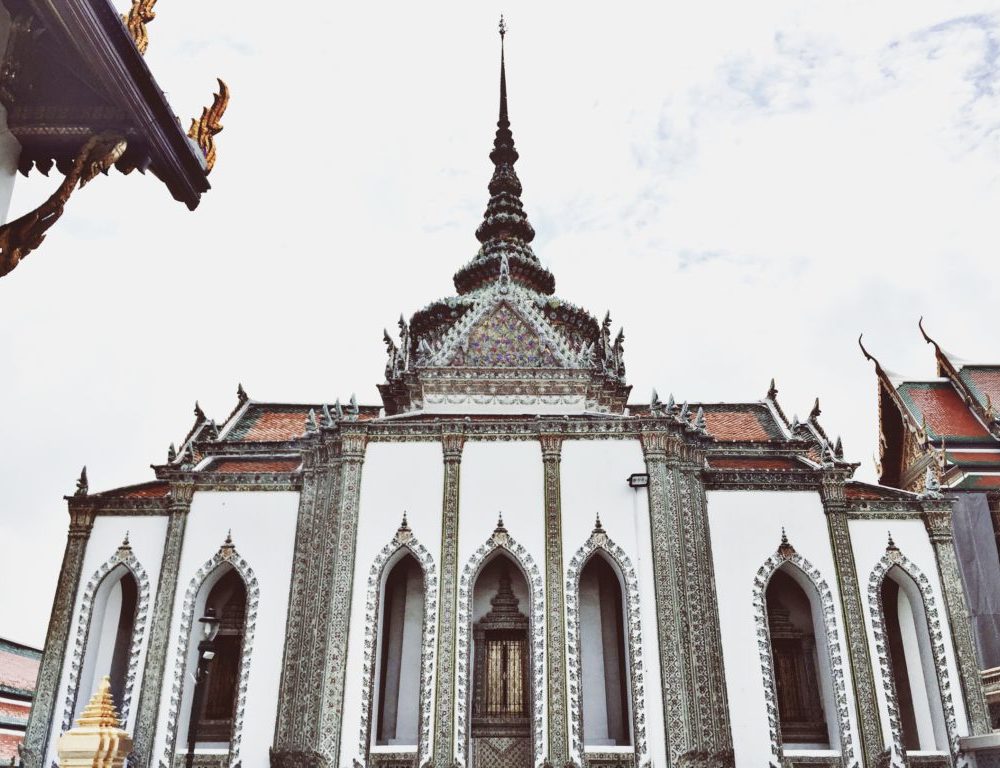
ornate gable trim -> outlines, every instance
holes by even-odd
[[[455,746],[456,762],[463,767],[469,765],[471,674],[472,635],[471,628],[473,589],[476,578],[490,555],[498,550],[504,550],[522,570],[531,591],[530,630],[532,676],[534,764],[539,767],[544,760],[543,732],[545,627],[544,622],[544,591],[542,574],[528,551],[511,537],[506,530],[499,526],[489,539],[478,547],[463,569],[459,589],[457,684],[456,689],[457,708]]]
[[[948,673],[947,659],[941,622],[930,581],[916,565],[907,558],[890,540],[890,545],[883,556],[876,564],[870,576],[867,593],[874,637],[888,713],[893,743],[891,747],[891,768],[908,765],[902,735],[898,700],[887,647],[885,615],[881,592],[883,582],[893,568],[898,567],[915,583],[921,595],[930,641],[932,657],[936,673],[950,752],[957,765],[963,766],[967,763],[959,757],[959,737],[955,710]]]
[[[149,581],[146,571],[134,555],[126,535],[125,540],[115,553],[97,569],[86,585],[77,620],[77,629],[66,691],[62,728],[64,732],[70,729],[79,693],[80,677],[86,654],[96,595],[106,578],[119,566],[130,571],[136,581],[138,588],[135,622],[130,646],[126,680],[122,700],[119,704],[120,720],[124,726],[127,722],[140,654],[147,623],[149,604]]]
[[[624,598],[627,625],[630,687],[633,725],[634,765],[643,767],[648,759],[646,738],[645,701],[641,624],[637,574],[625,551],[612,540],[602,528],[596,528],[581,548],[575,553],[568,566],[566,580],[567,644],[567,658],[571,720],[571,745],[579,765],[587,765],[584,757],[582,679],[579,603],[579,582],[581,571],[598,550],[607,555],[618,571],[625,585]]]
[[[434,650],[436,639],[437,617],[437,579],[434,561],[427,549],[416,539],[404,522],[391,541],[379,551],[370,569],[365,610],[364,657],[362,676],[362,709],[359,748],[359,762],[367,766],[372,737],[371,732],[374,719],[374,677],[377,664],[378,638],[382,586],[387,564],[395,560],[397,554],[404,550],[412,554],[423,570],[424,608],[421,643],[420,706],[418,732],[417,764],[422,765],[430,759],[434,668]]]
[[[858,768],[858,763],[854,750],[850,720],[850,714],[837,619],[837,607],[827,582],[813,565],[793,549],[783,534],[781,546],[760,567],[753,581],[753,602],[764,688],[772,755],[769,768],[779,768],[785,764],[778,712],[778,704],[770,635],[766,606],[766,589],[775,572],[787,564],[798,569],[812,584],[820,598],[820,608],[825,629],[833,691],[837,711],[827,716],[836,718],[839,729],[841,758],[845,767]]]
[[[203,584],[214,572],[225,564],[229,564],[241,577],[247,590],[247,601],[244,633],[238,679],[238,693],[227,765],[231,768],[241,766],[240,751],[248,682],[260,593],[258,582],[253,570],[248,563],[237,551],[228,535],[226,540],[217,553],[200,567],[190,582],[184,598],[174,656],[174,674],[168,711],[165,748],[159,768],[170,768],[173,764],[180,706],[184,689],[187,653],[192,639],[192,629],[196,599]]]

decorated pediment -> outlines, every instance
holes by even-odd
[[[492,307],[475,322],[461,340],[449,350],[445,350],[446,364],[451,366],[481,368],[546,368],[561,367],[562,363],[552,344],[508,302],[504,301]]]

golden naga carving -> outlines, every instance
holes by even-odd
[[[229,100],[229,90],[225,82],[218,78],[219,92],[214,95],[213,103],[211,107],[204,108],[200,119],[192,121],[188,136],[196,141],[205,156],[206,172],[210,172],[215,164],[216,154],[214,136],[222,131],[221,119],[227,107]]]
[[[126,140],[118,134],[105,132],[91,137],[82,147],[65,179],[48,199],[34,210],[0,227],[0,278],[10,272],[31,252],[41,245],[47,231],[62,215],[65,205],[79,184],[80,189],[99,173],[106,173],[123,154],[126,148]]]
[[[157,0],[132,0],[132,5],[127,15],[123,15],[122,19],[132,37],[139,52],[144,55],[148,46],[148,35],[146,25],[156,17],[153,8]]]

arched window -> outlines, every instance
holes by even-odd
[[[481,569],[473,588],[473,666],[471,730],[474,768],[485,768],[490,765],[532,765],[531,731],[532,727],[531,662],[529,639],[529,587],[520,569],[509,557],[500,552]]]
[[[125,695],[134,632],[136,627],[139,585],[132,571],[124,565],[119,564],[107,573],[94,594],[84,661],[77,690],[81,692],[76,698],[75,718],[81,713],[97,683],[103,676],[109,675],[111,679],[111,692],[116,707],[122,707]]]
[[[881,583],[880,596],[884,625],[886,652],[897,704],[901,744],[906,750],[935,751],[948,749],[948,738],[937,675],[934,663],[924,603],[918,586],[907,572],[897,565],[888,570]]]
[[[377,702],[375,724],[375,744],[417,746],[419,730],[421,674],[421,651],[424,616],[424,577],[422,568],[414,556],[407,551],[385,576],[382,593],[381,618],[378,637]]]
[[[193,731],[196,748],[225,748],[231,743],[239,688],[240,669],[246,625],[247,605],[247,589],[240,574],[228,563],[223,563],[202,583],[195,601],[194,621],[188,648],[186,677],[188,681],[196,679],[201,669],[201,684],[185,685],[183,713],[180,723],[179,742],[186,751]],[[214,614],[219,623],[216,637],[207,643],[203,640],[202,627],[197,618]]]
[[[839,749],[838,731],[832,727],[834,715],[828,715],[833,699],[826,634],[815,589],[808,579],[795,568],[785,564],[774,573],[766,588],[766,610],[781,739],[786,749]]]
[[[585,746],[628,746],[632,743],[630,723],[624,608],[620,580],[615,568],[600,554],[596,554],[588,560],[579,576],[579,610],[583,716],[583,738]]]

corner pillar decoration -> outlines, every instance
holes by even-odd
[[[325,604],[331,608],[326,628],[325,662],[316,666],[323,671],[323,676],[318,682],[322,695],[318,738],[319,752],[334,765],[339,765],[349,628],[351,609],[357,533],[357,525],[361,478],[367,436],[363,427],[356,423],[345,422],[341,424],[339,490],[336,505],[336,549],[333,562],[331,588]]]
[[[170,627],[174,604],[186,524],[194,489],[192,483],[173,483],[170,489],[169,516],[156,594],[152,611],[148,645],[135,724],[134,751],[136,758],[131,764],[137,768],[147,768],[151,764],[153,741],[163,685],[168,648]]]
[[[434,738],[434,765],[448,767],[454,763],[455,666],[458,566],[458,539],[460,470],[464,438],[463,434],[442,434],[444,468],[441,541],[438,628]]]
[[[850,536],[844,487],[847,475],[842,472],[825,474],[821,488],[821,497],[827,521],[837,580],[844,616],[845,635],[861,745],[865,765],[878,765],[885,749],[873,674],[872,659],[868,641],[854,554]]]
[[[323,571],[330,572],[336,543],[331,540],[336,531],[334,509],[335,488],[338,471],[338,458],[332,445],[322,444],[303,453],[303,486],[300,494],[281,682],[279,693],[274,746],[271,751],[271,766],[325,766],[324,757],[316,752],[319,717],[319,698],[315,692],[321,689],[322,678],[315,670],[322,670],[323,655],[319,619],[331,609],[323,596],[329,592],[321,587]]]
[[[698,447],[677,433],[665,431],[645,431],[640,434],[650,482],[648,488],[661,681],[668,763],[678,767],[708,765],[731,768],[734,759],[721,650],[721,639],[707,520],[707,504],[699,474],[704,457]]]
[[[540,439],[544,473],[546,618],[547,644],[546,651],[548,691],[547,695],[549,763],[556,766],[564,766],[570,760],[567,710],[565,604],[562,550],[561,501],[561,484],[560,471],[562,436],[557,434],[541,434]]]
[[[732,766],[734,758],[722,649],[721,631],[707,512],[707,500],[700,472],[704,464],[703,455],[689,450],[694,455],[680,465],[680,494],[687,588],[686,594],[687,614],[692,630],[687,638],[689,661],[696,686],[688,693],[692,698],[692,706],[697,706],[699,729],[696,752],[710,756],[710,765]]]
[[[85,552],[95,517],[94,509],[70,500],[70,522],[67,541],[51,614],[33,702],[23,743],[20,748],[24,768],[42,768],[55,709],[61,676]]]
[[[935,552],[945,609],[950,629],[971,735],[987,734],[991,732],[991,722],[983,691],[974,644],[970,618],[967,608],[953,541],[951,499],[931,500],[925,498],[923,516],[926,529]]]

